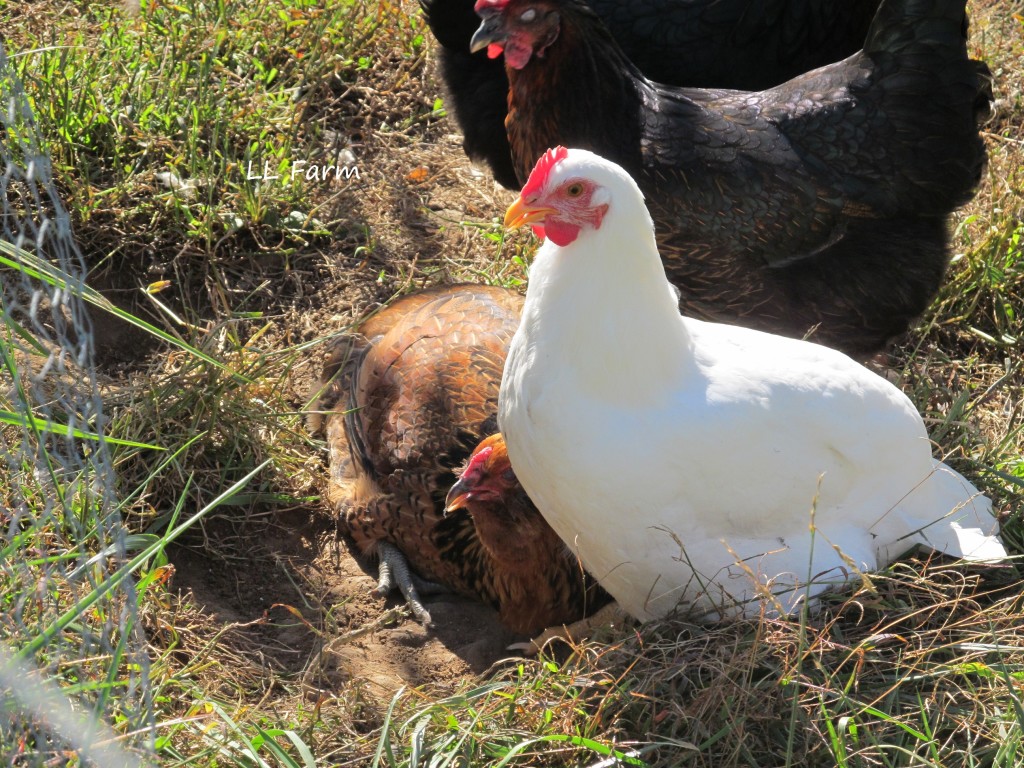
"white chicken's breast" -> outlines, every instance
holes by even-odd
[[[510,348],[500,393],[500,425],[516,475],[549,523],[625,610],[641,620],[663,615],[677,606],[709,615],[757,614],[765,594],[775,594],[769,610],[792,611],[800,600],[886,563],[917,544],[968,559],[992,560],[1005,557],[988,500],[958,473],[933,459],[926,429],[912,404],[896,387],[839,352],[818,345],[745,329],[681,318],[654,242],[653,227],[638,188],[620,167],[585,151],[557,149],[543,157],[505,221],[532,224],[548,236],[532,267],[523,318]]]

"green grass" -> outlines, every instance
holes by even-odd
[[[72,213],[93,273],[119,289],[157,283],[175,297],[186,322],[209,304],[226,317],[261,311],[259,284],[247,288],[239,274],[272,252],[276,268],[287,269],[292,256],[314,243],[345,234],[343,222],[322,223],[308,185],[292,169],[345,148],[346,136],[336,145],[328,138],[329,108],[350,89],[367,61],[358,52],[377,36],[387,8],[365,0],[343,0],[326,6],[309,0],[265,0],[242,7],[222,0],[184,0],[175,3],[153,2],[137,17],[126,16],[118,3],[92,3],[70,17],[32,23],[42,11],[20,3],[28,21],[14,26],[20,50],[14,59],[49,145],[64,202]],[[266,173],[277,178],[253,179]]]
[[[48,38],[27,41],[32,48],[20,56],[20,75],[35,98],[35,111],[45,133],[53,139],[53,159],[60,173],[87,182],[68,189],[68,203],[83,220],[101,211],[117,211],[127,220],[156,218],[150,226],[188,237],[209,252],[237,216],[248,226],[260,226],[273,208],[306,202],[302,185],[293,183],[287,167],[295,154],[301,159],[307,113],[334,77],[342,84],[352,64],[343,54],[343,43],[373,35],[376,21],[356,2],[339,3],[329,13],[310,2],[259,2],[242,9],[228,3],[187,0],[172,4],[153,3],[139,19],[126,18],[116,5],[92,5],[76,28],[51,27]],[[282,174],[279,184],[261,186],[245,183],[249,162]],[[178,193],[153,187],[156,170],[174,173],[186,187]]]
[[[19,615],[40,640],[21,638],[39,663],[56,663],[56,650],[42,641],[58,631],[73,648],[75,633],[105,622],[98,592],[133,571],[150,650],[158,755],[164,765],[555,766],[1017,766],[1024,763],[1024,612],[1019,565],[964,571],[937,559],[908,559],[831,600],[822,615],[704,627],[673,619],[604,634],[554,658],[514,661],[456,691],[402,690],[384,708],[359,679],[310,687],[304,675],[266,664],[232,623],[216,623],[171,587],[167,549],[174,541],[236,570],[280,566],[255,558],[282,511],[316,508],[323,475],[319,445],[304,432],[295,380],[322,339],[366,307],[354,306],[333,325],[298,331],[303,312],[331,306],[330,289],[352,282],[385,296],[428,280],[468,279],[522,286],[530,243],[519,235],[508,240],[494,218],[501,204],[420,219],[435,195],[459,183],[431,153],[454,129],[424,61],[430,46],[416,12],[386,3],[264,0],[251,4],[184,0],[148,3],[139,17],[126,17],[115,3],[95,3],[62,16],[57,4],[14,2],[0,17],[53,158],[57,185],[74,221],[93,280],[110,295],[89,294],[95,310],[133,321],[153,351],[104,388],[121,513],[134,534],[129,564],[80,585],[62,579],[59,565],[82,552],[97,556],[108,544],[98,535],[75,536],[52,521],[26,527],[3,545],[1,564],[21,551],[50,596]],[[976,2],[972,22],[973,41],[991,64],[1004,105],[987,129],[992,162],[983,189],[957,220],[954,263],[942,292],[907,343],[893,351],[887,366],[926,417],[938,453],[979,485],[1004,517],[1004,538],[1017,553],[1024,552],[1024,375],[1019,358],[1024,330],[1024,168],[1021,21],[997,3]],[[293,182],[289,171],[299,160],[314,161],[338,138],[355,148],[366,181],[330,186]],[[53,427],[33,416],[38,406],[6,386],[0,396],[0,431],[44,446]],[[292,622],[329,644],[343,632],[328,606],[305,612],[298,601],[262,621]],[[27,356],[42,361],[48,351],[12,320],[3,328],[4,366],[13,382]],[[131,659],[106,660],[97,679],[62,679],[65,688],[95,697],[119,695],[107,676],[126,679]],[[0,469],[0,495],[41,502],[47,485],[9,467]],[[419,186],[405,178],[422,161],[449,185]],[[250,161],[282,176],[273,183],[253,183],[244,173]],[[0,574],[5,607],[24,596],[24,587]],[[81,492],[67,507],[88,521],[88,493]],[[65,490],[85,487],[55,475],[53,484]],[[114,705],[113,728],[129,727]]]

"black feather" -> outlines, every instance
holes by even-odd
[[[682,86],[752,90],[770,87],[811,69],[837,60],[860,49],[879,0],[649,0],[626,2],[619,0],[589,0],[589,4],[606,24],[627,56],[652,80]],[[451,109],[464,135],[464,150],[472,159],[486,163],[499,183],[508,188],[519,187],[505,131],[508,84],[502,61],[488,59],[485,53],[470,54],[469,41],[480,22],[473,10],[474,0],[419,0],[429,26],[441,46],[439,57],[442,75],[450,95]]]
[[[966,56],[964,0],[885,0],[862,52],[759,93],[678,88],[650,81],[631,63],[599,18],[582,0],[509,0],[502,17],[512,33],[532,34],[516,20],[528,6],[560,21],[557,39],[518,70],[510,70],[508,133],[519,179],[524,182],[539,155],[555,144],[589,149],[623,166],[637,180],[647,199],[670,280],[680,289],[682,309],[690,314],[799,337],[816,328],[814,339],[858,355],[876,351],[921,313],[941,282],[948,259],[947,215],[973,196],[987,158],[975,120],[990,88],[985,67]]]

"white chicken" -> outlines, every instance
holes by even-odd
[[[656,247],[652,223],[639,188],[622,168],[587,151],[558,147],[543,156],[504,219],[507,226],[530,224],[546,240],[533,262],[521,324],[512,341],[501,384],[499,422],[516,475],[549,523],[625,611],[644,621],[676,608],[708,618],[791,611],[833,586],[885,565],[917,544],[969,560],[993,561],[1006,557],[988,499],[955,471],[933,458],[925,426],[913,405],[896,387],[839,352],[814,344],[741,328],[681,317]]]

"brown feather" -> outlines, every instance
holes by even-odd
[[[343,529],[363,552],[370,554],[381,540],[401,548],[412,568],[422,576],[495,606],[505,624],[515,631],[528,632],[580,618],[594,598],[585,588],[581,569],[519,489],[520,496],[510,496],[508,514],[502,519],[523,521],[503,528],[504,535],[484,547],[471,514],[443,514],[444,499],[458,469],[481,439],[495,431],[498,391],[508,346],[519,322],[523,299],[518,293],[496,287],[463,285],[438,288],[404,297],[362,323],[356,331],[336,340],[324,365],[322,391],[316,410],[328,412],[310,425],[324,430],[330,451],[330,485],[328,496]],[[561,558],[551,557],[557,547]]]

